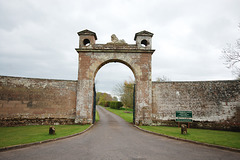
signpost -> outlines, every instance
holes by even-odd
[[[176,117],[185,118],[192,118],[192,111],[176,111]]]
[[[178,128],[179,126],[179,122],[187,122],[188,124],[188,129],[190,127],[189,123],[193,122],[192,121],[192,111],[176,111],[176,122],[178,122]]]

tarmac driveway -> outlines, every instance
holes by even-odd
[[[131,160],[145,160],[149,159],[164,160],[213,160],[235,160],[240,159],[240,153],[222,150],[176,140],[154,135],[140,131],[117,116],[111,113],[103,108],[99,106],[97,108],[100,116],[100,120],[93,128],[81,135],[74,137],[62,140],[20,149],[0,152],[0,159],[3,160],[72,160],[110,160],[114,159]]]

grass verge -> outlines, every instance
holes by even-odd
[[[223,146],[233,148],[240,149],[240,132],[223,131],[215,130],[200,129],[188,128],[188,134],[184,135],[181,134],[181,128],[176,127],[156,126],[138,126],[142,129],[165,135],[179,138],[184,139],[210,144]],[[109,108],[110,107],[105,107],[106,109],[122,118],[126,121],[130,123],[132,123],[133,119],[133,114],[131,113],[124,113],[125,109],[118,110]],[[133,110],[128,110],[131,111]]]
[[[74,134],[81,132],[88,128],[91,125],[60,125],[54,126],[56,130],[56,134],[54,135],[50,135],[48,134],[49,128],[49,126],[45,125],[41,126],[29,126],[9,127],[0,127],[0,148],[10,146],[24,144],[42,141],[52,139],[54,139]]]
[[[132,109],[126,109],[122,108],[119,110],[117,109],[113,109],[109,107],[104,107],[104,108],[113,113],[119,116],[125,120],[126,121],[130,123],[133,123],[133,116]],[[127,112],[129,113],[126,113]]]
[[[96,119],[95,119],[97,123],[100,119],[99,114],[97,110],[96,112]]]
[[[240,149],[240,132],[223,131],[215,130],[200,129],[188,128],[188,134],[184,135],[181,134],[181,128],[176,127],[156,126],[138,126],[141,128],[145,130],[148,130],[153,132],[162,134],[179,138],[184,139],[200,142],[205,143],[223,146],[227,147]]]

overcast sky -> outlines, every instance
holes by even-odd
[[[240,36],[240,31],[237,26],[240,22],[240,0],[74,0],[0,0],[0,75],[11,76],[58,79],[76,80],[78,67],[78,55],[74,48],[78,48],[78,37],[77,32],[85,29],[89,29],[97,34],[98,39],[96,43],[104,44],[111,41],[110,35],[116,34],[119,39],[123,39],[130,44],[135,44],[134,37],[135,33],[144,30],[154,33],[152,42],[155,52],[152,57],[152,78],[154,81],[158,77],[165,76],[174,81],[209,80],[228,80],[236,78],[231,74],[231,70],[227,69],[220,58],[222,49],[229,43],[234,43]],[[116,84],[133,78],[131,70],[122,64],[115,63],[111,63],[102,67],[98,73],[96,78],[98,91],[112,92],[112,89]]]

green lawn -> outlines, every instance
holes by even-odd
[[[0,148],[8,146],[31,143],[51,139],[53,139],[70,135],[78,133],[88,128],[91,125],[59,125],[55,126],[56,131],[56,135],[50,135],[48,134],[49,130],[49,126],[45,125],[41,126],[29,126],[9,127],[0,127]]]
[[[140,128],[154,132],[166,135],[194,141],[196,141],[211,144],[229,147],[236,148],[240,149],[240,132],[221,131],[217,130],[198,129],[188,128],[188,134],[186,135],[182,135],[181,132],[181,128],[176,127],[156,126],[139,126]]]
[[[119,116],[125,120],[126,121],[130,123],[133,123],[133,116],[132,109],[127,109],[121,108],[120,110],[116,109],[113,109],[109,107],[106,107],[104,108],[111,112]],[[129,112],[131,113],[125,113],[126,111]]]
[[[217,130],[197,129],[190,128],[187,135],[182,135],[181,132],[181,128],[176,127],[156,126],[139,126],[140,128],[154,132],[174,137],[190,140],[205,143],[223,146],[240,149],[240,132],[221,131]],[[124,113],[125,109],[118,110],[109,108],[110,107],[104,107],[108,110],[117,115],[118,115],[126,121],[132,123],[133,119],[133,114],[131,113]]]

